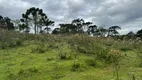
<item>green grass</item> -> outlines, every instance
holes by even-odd
[[[111,65],[110,60],[108,57],[108,53],[112,50],[120,50],[120,52],[126,56],[120,61],[120,65],[119,74],[120,80],[133,80],[133,76],[135,76],[136,80],[142,80],[142,69],[139,65],[142,61],[141,56],[138,57],[137,53],[141,54],[141,47],[142,43],[138,43],[137,41],[127,42],[129,41],[116,40],[108,38],[97,38],[85,36],[81,35],[81,36],[78,35],[74,36],[63,36],[65,37],[50,35],[42,35],[22,34],[10,32],[6,32],[6,33],[3,31],[0,36],[1,37],[0,42],[0,80],[114,80],[116,79],[116,75],[114,73],[114,68],[112,64]],[[9,41],[11,42],[7,42],[7,40]],[[15,46],[10,46],[13,45]]]
[[[58,56],[59,52],[55,49],[50,50],[43,53],[31,53],[31,49],[30,46],[22,46],[24,47],[19,47],[10,49],[0,50],[0,79],[3,80],[87,80],[85,79],[92,80],[114,80],[115,78],[115,76],[113,76],[113,67],[110,65],[106,65],[102,67],[95,67],[87,65],[85,61],[92,58],[92,56],[89,56],[85,54],[81,54],[76,58],[71,59],[67,60],[60,60]],[[142,78],[142,68],[140,68],[138,67],[139,61],[135,52],[133,51],[128,51],[123,53],[128,54],[126,55],[128,56],[121,61],[120,76],[121,80],[131,80],[132,74],[136,74],[135,75],[138,80],[141,80]],[[76,62],[80,64],[79,70],[78,68],[76,71],[72,71],[72,65]]]

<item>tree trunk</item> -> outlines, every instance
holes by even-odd
[[[37,16],[34,16],[34,24],[35,30],[35,34],[37,34]]]
[[[35,29],[35,35],[37,31],[36,32],[36,22],[34,27]]]
[[[116,80],[119,80],[119,75],[118,68],[116,68],[116,72],[117,78]]]

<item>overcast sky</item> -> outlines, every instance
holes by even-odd
[[[123,29],[119,32],[126,33],[132,31],[136,32],[137,30],[142,29],[142,0],[0,0],[0,15],[5,16],[3,17],[7,16],[11,18],[12,19],[20,19],[22,13],[26,12],[27,9],[31,7],[37,7],[43,9],[43,10],[52,21],[53,19],[56,23],[55,27],[56,26],[59,26],[56,24],[62,23],[66,23],[70,22],[74,19],[78,18],[82,18],[86,21],[91,21],[95,24],[99,26],[104,26],[107,28],[111,26],[116,25],[120,26]]]

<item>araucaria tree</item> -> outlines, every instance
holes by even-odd
[[[83,28],[85,21],[82,19],[81,19],[77,18],[79,19],[74,19],[71,24],[75,26],[75,29],[77,33],[83,33],[84,32]]]
[[[49,28],[47,27],[54,24],[54,21],[49,20],[46,14],[42,12],[44,11],[43,10],[38,8],[33,7],[29,9],[27,9],[26,13],[22,14],[22,18],[21,21],[24,27],[27,27],[25,28],[30,29],[30,27],[33,27],[34,29],[34,33],[36,34],[43,31],[42,28],[44,27]]]
[[[89,26],[87,31],[90,36],[92,33],[93,36],[97,35],[97,26],[96,25],[93,25]]]
[[[1,28],[9,30],[14,30],[14,28],[15,28],[13,23],[12,22],[10,18],[6,17],[4,17],[0,15],[0,28]]]
[[[136,34],[138,38],[139,37],[142,38],[142,29],[140,30],[138,30]]]
[[[108,36],[113,36],[119,34],[117,30],[122,28],[118,26],[111,26],[108,30]]]
[[[80,34],[85,32],[85,28],[86,30],[89,26],[90,24],[91,26],[92,22],[86,22],[82,19],[78,18],[79,19],[74,19],[71,23],[65,24],[59,24],[60,28],[60,33],[66,33],[71,34],[75,34],[79,33]]]
[[[103,27],[99,27],[97,31],[100,36],[101,37],[105,37],[106,33],[107,33],[107,29],[106,29]]]

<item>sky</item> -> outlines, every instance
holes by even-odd
[[[58,27],[58,24],[63,23],[68,23],[72,21],[73,19],[82,18],[86,21],[90,21],[97,25],[98,26],[103,26],[106,28],[116,25],[121,27],[122,28],[119,32],[123,34],[127,33],[131,31],[135,32],[141,29],[142,29],[142,0],[0,0],[0,15],[4,16],[5,17],[9,17],[14,20],[16,19],[20,19],[22,17],[22,13],[25,13],[27,9],[31,8],[32,7],[37,7],[44,10],[42,11],[47,14],[48,18],[54,21],[55,21],[55,27]]]

